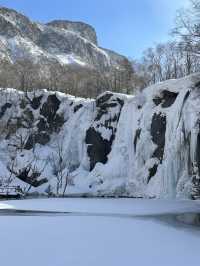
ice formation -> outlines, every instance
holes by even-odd
[[[39,91],[25,93],[10,89],[0,91],[0,121],[1,125],[0,140],[0,175],[2,185],[19,185],[28,193],[76,194],[96,196],[122,196],[168,198],[197,198],[200,193],[200,108],[200,74],[195,74],[178,80],[171,80],[148,87],[142,92],[134,96],[130,96],[111,92],[106,92],[98,96],[96,100],[76,98],[72,96],[57,92]]]

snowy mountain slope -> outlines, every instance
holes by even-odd
[[[109,92],[105,92],[95,100],[78,98],[58,92],[40,91],[25,93],[10,89],[0,91],[0,123],[1,127],[0,138],[0,148],[1,184],[21,185],[26,191],[33,192],[63,194],[77,193],[102,196],[109,195],[142,197],[193,198],[200,197],[200,161],[199,157],[200,141],[200,93],[199,87],[200,81],[200,75],[196,74],[177,80],[170,80],[147,88],[141,93],[135,96],[131,96]]]
[[[118,68],[124,69],[124,61],[128,61],[125,57],[98,47],[96,32],[90,25],[80,22],[76,22],[57,20],[44,24],[33,22],[23,15],[11,9],[0,7],[0,59],[6,59],[11,62],[23,57],[31,59],[31,60],[44,63],[57,62],[61,64],[73,64],[79,66],[86,66],[88,67],[106,71]]]

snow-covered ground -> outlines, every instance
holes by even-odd
[[[200,212],[200,202],[196,201],[147,200],[125,199],[49,199],[10,201],[1,202],[0,208],[10,209],[76,212],[65,216],[0,216],[0,237],[1,265],[7,266],[18,265],[22,266],[26,265],[33,266],[64,266],[68,265],[73,266],[116,266],[120,265],[151,266],[170,266],[199,265],[200,230],[196,227],[184,226],[178,223],[174,224],[162,222],[163,221],[155,218],[149,218],[148,214],[161,214],[194,212],[196,213]],[[97,214],[106,214],[104,215],[94,215]],[[108,214],[110,214],[117,214],[114,216]],[[91,214],[91,216],[83,214]]]

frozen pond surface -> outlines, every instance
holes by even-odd
[[[0,238],[1,240],[0,245],[2,265],[28,266],[63,266],[67,265],[74,266],[111,266],[130,265],[141,266],[145,265],[164,266],[170,266],[199,265],[200,228],[199,223],[200,203],[197,201],[177,201],[122,199],[41,199],[36,200],[7,201],[0,204]]]
[[[200,213],[183,213],[153,214],[140,215],[128,214],[113,213],[87,212],[74,212],[52,211],[33,210],[13,209],[8,209],[4,208],[6,209],[0,209],[0,216],[29,216],[54,217],[63,216],[86,217],[102,217],[113,218],[146,219],[155,220],[159,222],[162,222],[170,224],[172,226],[180,226],[178,227],[185,226],[192,226],[194,230],[195,229],[200,229]]]

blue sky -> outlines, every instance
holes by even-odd
[[[177,9],[188,3],[188,0],[4,0],[0,1],[0,5],[16,9],[28,16],[32,19],[37,21],[46,22],[55,19],[65,19],[77,21],[83,21],[90,24],[95,27],[97,33],[100,46],[112,49],[129,57],[138,58],[142,55],[143,50],[161,41],[166,41],[169,37],[168,35],[174,23],[175,14]]]

